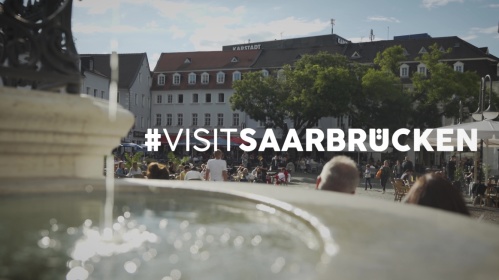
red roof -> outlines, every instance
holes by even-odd
[[[166,53],[162,53],[153,72],[191,71],[197,71],[215,69],[238,69],[251,67],[256,61],[262,50],[246,50],[244,51],[211,51],[189,52]],[[190,63],[186,63],[186,61],[190,61]]]

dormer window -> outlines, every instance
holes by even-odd
[[[409,77],[409,65],[406,64],[402,64],[400,67],[400,77],[407,78],[405,77]]]
[[[209,74],[206,72],[205,72],[201,74],[201,84],[208,84],[209,82]]]
[[[454,71],[463,73],[464,71],[464,63],[463,63],[459,61],[455,63],[454,62],[453,68],[454,66]]]
[[[223,72],[218,72],[217,75],[217,84],[223,84],[225,81],[225,73]]]
[[[361,58],[360,54],[358,52],[354,52],[351,57],[352,59],[356,59]]]
[[[173,79],[172,81],[173,85],[179,85],[180,83],[181,75],[179,73],[175,73],[174,75],[173,73]]]
[[[240,61],[239,60],[238,58],[234,56],[231,60],[231,63],[235,63]]]
[[[427,51],[423,46],[418,53],[421,54],[427,53]]]
[[[443,46],[440,46],[439,51],[441,52],[445,52],[445,48],[444,50]]]
[[[157,78],[157,84],[160,85],[164,85],[165,83],[166,78],[164,74],[159,74]]]
[[[422,75],[426,76],[427,74],[427,69],[425,64],[422,63],[418,65],[417,70],[418,68],[418,73],[420,73]]]
[[[232,80],[234,81],[241,80],[241,72],[237,71],[233,72],[232,76]]]
[[[190,73],[188,76],[188,84],[192,85],[195,84],[196,84],[196,74],[194,73]]]
[[[279,69],[277,72],[277,79],[279,80],[283,80],[281,81],[285,80],[285,74],[284,69]]]
[[[269,75],[269,71],[264,69],[261,71],[263,77],[268,77]]]
[[[403,52],[404,57],[405,56],[409,56],[409,53],[404,47]]]
[[[184,60],[184,64],[188,64],[191,63],[191,58],[187,58]]]

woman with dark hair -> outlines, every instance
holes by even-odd
[[[163,165],[156,162],[153,162],[148,165],[146,176],[149,179],[169,179],[169,173],[167,167]]]
[[[469,216],[470,215],[463,198],[461,194],[452,184],[448,179],[437,174],[431,173],[421,176],[411,187],[404,200],[407,203],[422,205],[458,213]]]

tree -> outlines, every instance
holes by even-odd
[[[245,74],[242,80],[234,83],[235,92],[230,100],[233,110],[240,110],[245,112],[254,120],[266,122],[267,127],[281,128],[285,134],[287,129],[286,120],[292,121],[294,129],[296,129],[299,137],[303,137],[306,129],[314,127],[322,117],[337,117],[348,113],[351,99],[355,91],[360,88],[360,83],[357,78],[357,68],[351,65],[349,60],[341,55],[320,52],[314,55],[305,55],[292,66],[288,65],[284,67],[284,77],[262,77],[259,72]]]

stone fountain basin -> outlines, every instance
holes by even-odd
[[[429,208],[377,200],[330,192],[255,184],[237,183],[189,182],[133,179],[115,180],[115,189],[117,193],[144,193],[156,196],[164,196],[183,198],[191,196],[202,196],[234,201],[251,202],[270,206],[285,212],[311,227],[324,248],[318,251],[322,256],[316,271],[311,278],[319,279],[494,279],[499,274],[499,228],[494,225],[480,223],[470,218]],[[19,203],[19,210],[7,214],[12,220],[23,213],[36,217],[37,213],[30,213],[29,205],[23,202],[24,196],[28,201],[37,197],[58,196],[62,194],[81,195],[83,200],[90,193],[104,196],[104,180],[76,179],[5,179],[0,186],[0,196],[4,199],[12,199]],[[65,204],[63,195],[60,204]]]

